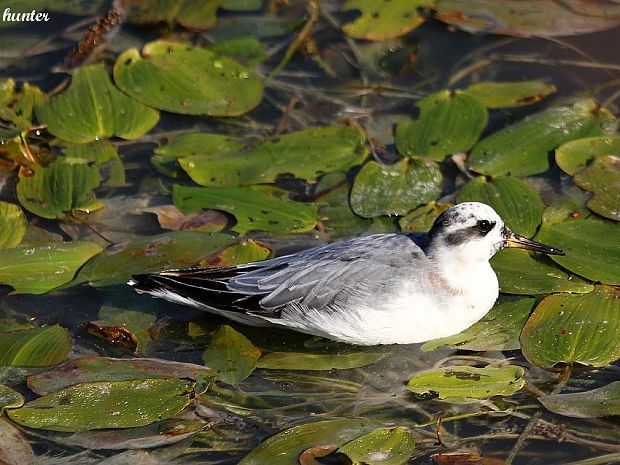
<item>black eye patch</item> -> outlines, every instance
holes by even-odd
[[[478,229],[482,235],[486,235],[487,234],[494,228],[496,223],[495,222],[491,222],[487,220],[478,220],[477,225]]]

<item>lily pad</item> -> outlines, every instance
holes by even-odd
[[[361,39],[376,40],[385,40],[400,36],[414,29],[424,22],[426,17],[420,13],[419,9],[430,7],[433,2],[428,0],[347,0],[342,6],[342,11],[355,9],[361,11],[361,16],[351,22],[344,25],[342,29],[348,36]]]
[[[454,366],[422,371],[414,375],[408,382],[407,389],[420,396],[436,396],[439,400],[458,401],[465,399],[488,399],[497,395],[509,396],[520,390],[525,384],[524,376],[525,372],[523,368],[512,365],[506,365],[501,367],[489,367],[479,368],[468,366]]]
[[[79,67],[73,75],[70,87],[60,95],[52,96],[37,103],[35,107],[36,116],[41,123],[46,125],[49,132],[61,139],[76,143],[86,143],[106,137],[116,136],[126,139],[134,139],[143,135],[155,125],[159,118],[158,112],[138,102],[119,91],[112,83],[102,63]]]
[[[203,385],[208,385],[215,379],[216,373],[214,369],[195,364],[149,358],[137,358],[123,359],[103,357],[90,357],[73,360],[51,370],[28,377],[27,382],[29,388],[40,396],[63,389],[76,384],[109,381],[123,381],[150,378],[168,378],[175,377],[194,380]]]
[[[165,41],[155,41],[144,46],[142,54],[136,49],[130,49],[119,56],[114,67],[114,78],[118,86],[130,96],[149,106],[175,113],[195,115],[204,114],[212,116],[235,116],[248,112],[259,103],[263,95],[263,86],[258,77],[247,68],[231,58],[223,56],[204,48],[196,48],[184,43]]]
[[[526,182],[514,177],[499,177],[489,180],[481,176],[470,181],[463,186],[456,197],[458,202],[476,201],[488,204],[499,214],[511,230],[526,237],[532,237],[541,223],[544,206],[537,192]]]
[[[27,293],[36,294],[43,294],[55,289],[72,280],[78,269],[86,262],[102,250],[99,246],[91,242],[83,241],[76,241],[72,242],[57,242],[44,246],[33,247],[21,246],[15,248],[0,250],[0,283],[14,287],[13,294]]]
[[[587,203],[588,208],[602,216],[613,220],[620,221],[620,157],[608,155],[608,156],[596,157],[591,165],[575,175],[573,179],[576,184],[585,190],[592,192],[593,196]]]
[[[529,295],[536,294],[548,294],[554,292],[587,293],[592,291],[594,285],[556,266],[546,257],[541,256],[535,257],[523,250],[513,249],[505,249],[496,254],[491,260],[491,264],[498,277],[501,293]],[[555,242],[551,242],[555,246],[559,246]]]
[[[175,23],[192,30],[200,30],[207,29],[214,26],[216,22],[216,12],[225,2],[225,0],[211,0],[207,1],[195,0],[126,0],[123,6],[126,12],[128,21],[135,24],[155,24],[161,22],[165,22],[171,25]]]
[[[25,398],[18,392],[4,385],[0,384],[0,415],[7,409],[20,407],[25,403]]]
[[[263,142],[250,149],[233,153],[225,145],[223,151],[209,152],[207,147],[202,148],[196,143],[193,148],[194,152],[201,155],[182,157],[178,162],[195,182],[201,185],[226,187],[270,183],[274,182],[280,174],[290,174],[298,178],[313,182],[321,175],[330,172],[345,170],[354,165],[361,164],[368,154],[365,144],[365,135],[356,129],[344,127],[323,127],[303,130],[283,135],[273,141]]]
[[[63,150],[64,160],[72,164],[95,164],[99,169],[100,173],[105,185],[111,187],[119,187],[125,185],[125,174],[123,164],[114,146],[107,140],[100,140],[85,144],[71,144]]]
[[[41,367],[56,365],[65,359],[72,347],[72,342],[67,330],[57,325],[34,329],[24,329],[0,334],[0,365],[8,366]]]
[[[416,104],[421,113],[416,120],[400,122],[396,127],[395,136],[395,144],[400,154],[412,156],[419,156],[438,161],[443,160],[446,156],[469,150],[478,140],[487,123],[488,115],[484,106],[476,99],[465,92],[458,90],[454,91],[446,90],[429,95]]]
[[[616,118],[607,110],[603,108],[594,100],[584,98],[534,114],[483,139],[471,151],[468,166],[471,170],[484,174],[496,176],[505,175],[523,176],[541,173],[549,169],[549,161],[548,152],[569,141],[580,138],[614,132],[617,125]]]
[[[557,90],[555,85],[541,81],[516,81],[512,82],[481,82],[472,84],[465,89],[467,93],[475,98],[488,108],[508,108],[524,106],[538,102],[550,94]]]
[[[357,368],[375,363],[385,357],[387,353],[369,352],[355,352],[347,354],[315,354],[291,352],[272,352],[261,357],[256,364],[257,368],[284,370],[319,370],[346,369]]]
[[[441,192],[443,179],[438,167],[434,162],[416,158],[404,159],[393,165],[385,165],[372,161],[364,165],[356,177],[353,184],[350,197],[351,208],[357,214],[363,217],[370,218],[383,215],[404,215],[414,208],[437,198]]]
[[[252,342],[243,335],[227,325],[223,325],[213,337],[208,347],[203,355],[203,359],[206,365],[218,371],[218,379],[228,384],[238,384],[250,375],[254,369],[257,361],[261,355],[260,350],[253,345]]]
[[[620,135],[608,135],[610,136],[592,137],[574,140],[566,143],[557,148],[555,155],[556,162],[561,169],[568,174],[574,175],[586,167],[589,161],[597,156],[610,155],[620,156]]]
[[[235,188],[214,187],[204,188],[173,185],[173,200],[178,209],[186,214],[205,208],[221,210],[234,215],[237,221],[232,230],[242,234],[254,230],[258,230],[275,233],[280,232],[302,232],[314,229],[318,221],[318,209],[316,205],[307,203],[295,202],[282,197],[287,194],[282,190],[243,187]]]
[[[17,246],[22,240],[26,231],[27,223],[26,217],[19,206],[6,202],[0,201],[0,249],[9,248]]]
[[[531,363],[546,368],[562,363],[570,364],[575,363],[598,367],[605,366],[620,358],[620,296],[619,289],[608,286],[596,286],[592,292],[584,295],[552,295],[544,299],[533,312],[520,335],[523,354]]]
[[[431,228],[436,218],[444,211],[451,207],[453,205],[446,203],[439,203],[434,201],[415,209],[399,220],[399,224],[401,231],[408,232],[428,232]]]
[[[560,394],[552,394],[539,398],[540,402],[550,411],[562,415],[577,418],[594,418],[615,415],[620,415],[620,381],[614,381],[605,386],[587,391],[583,392]]]
[[[245,263],[260,261],[267,259],[271,254],[271,250],[267,245],[253,239],[246,239],[237,244],[232,245],[202,261],[199,266],[214,267],[226,267],[233,266]]]
[[[407,429],[400,427],[394,428],[381,428],[359,437],[345,444],[338,449],[338,453],[344,455],[350,460],[352,465],[361,465],[365,464],[380,465],[401,465],[408,462],[412,455],[415,447],[415,440],[413,436]]]
[[[7,412],[10,419],[23,426],[48,430],[76,432],[97,429],[137,427],[147,425],[176,415],[190,403],[193,395],[194,382],[173,378],[154,378],[149,379],[122,381],[111,381],[79,384],[44,396],[29,402],[19,409],[14,409]]]

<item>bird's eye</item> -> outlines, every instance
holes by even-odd
[[[485,235],[493,229],[495,225],[496,224],[487,220],[481,220],[479,221],[478,221],[477,225],[480,231],[483,235]]]

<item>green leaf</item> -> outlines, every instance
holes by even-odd
[[[76,272],[83,264],[102,250],[98,245],[85,241],[76,241],[72,242],[58,242],[43,246],[34,247],[22,246],[10,249],[0,250],[0,283],[14,287],[14,294],[26,293],[37,294],[44,294],[72,280]]]
[[[356,164],[360,164],[366,157],[368,152],[365,146],[365,136],[356,129],[344,127],[323,127],[303,130],[283,135],[273,141],[263,142],[250,149],[231,153],[226,146],[224,151],[211,152],[199,146],[198,140],[192,150],[199,155],[182,157],[179,161],[182,167],[195,182],[201,185],[227,187],[269,183],[274,182],[280,174],[291,174],[298,178],[313,182],[320,176],[326,173],[345,170]]]
[[[204,385],[212,384],[216,375],[215,370],[197,364],[150,358],[138,358],[122,359],[103,357],[87,357],[73,360],[48,371],[28,377],[27,382],[29,388],[41,396],[76,384],[109,381],[123,381],[150,378],[168,378],[175,377],[194,380]]]
[[[261,9],[263,5],[263,0],[224,0],[222,7],[225,9],[235,11],[256,11]]]
[[[4,385],[0,384],[0,415],[7,409],[16,408],[20,407],[25,403],[25,398],[18,392]]]
[[[258,38],[250,36],[239,37],[213,43],[205,47],[219,54],[230,57],[236,60],[249,68],[254,68],[262,62],[270,57],[266,45],[260,42]]]
[[[613,155],[620,156],[620,135],[610,135],[599,137],[592,137],[574,140],[566,143],[557,148],[555,154],[556,162],[561,169],[568,174],[572,175],[576,174],[587,166],[588,161],[598,156],[609,155]]]
[[[72,342],[67,330],[57,325],[40,328],[19,330],[0,334],[0,365],[10,366],[43,367],[58,364],[65,359],[72,347]]]
[[[0,119],[10,124],[19,131],[24,131],[32,126],[32,115],[35,102],[44,96],[42,92],[38,87],[31,86],[28,82],[24,82],[19,90],[16,89],[15,81],[10,78],[0,82]]]
[[[27,223],[26,217],[19,206],[2,201],[0,201],[0,249],[9,248],[17,246],[22,240],[26,231]]]
[[[489,367],[479,368],[468,366],[452,366],[418,372],[408,381],[407,390],[421,396],[435,395],[440,400],[459,402],[465,399],[488,399],[496,395],[510,396],[522,388],[525,384],[524,374],[525,370],[521,367],[510,365],[499,367]]]
[[[541,173],[549,169],[549,161],[548,152],[571,140],[589,136],[596,136],[614,132],[617,125],[616,118],[592,99],[581,99],[572,103],[550,108],[530,116],[487,137],[478,143],[471,152],[468,165],[471,170],[484,174],[493,176],[506,175],[523,176]]]
[[[593,285],[579,278],[552,264],[548,257],[536,257],[523,250],[513,249],[505,249],[496,254],[491,260],[491,264],[498,277],[501,293],[530,295],[535,294],[546,294],[555,292],[588,293],[593,289]],[[555,247],[560,245],[551,242]]]
[[[173,185],[173,200],[178,209],[185,213],[190,213],[205,208],[220,210],[234,215],[237,221],[232,230],[244,235],[248,231],[259,230],[273,233],[292,232],[301,232],[313,230],[318,221],[318,210],[316,205],[312,204],[291,201],[282,197],[286,193],[275,189],[269,190],[258,188],[224,188],[214,187],[204,188]],[[280,197],[269,194],[274,193]]]
[[[430,230],[436,219],[441,213],[451,207],[453,205],[446,203],[440,203],[433,201],[429,203],[413,210],[399,220],[399,224],[401,231],[408,232],[427,232]]]
[[[17,186],[17,197],[24,208],[33,213],[44,218],[52,219],[61,218],[72,214],[75,210],[90,211],[102,207],[101,203],[96,200],[92,191],[100,185],[101,177],[98,168],[80,161],[59,157],[47,167],[36,166],[28,169],[21,169]]]
[[[226,267],[233,266],[245,263],[260,261],[267,259],[271,254],[271,250],[267,245],[253,239],[247,239],[228,247],[221,251],[209,257],[201,262],[200,266],[217,267]]]
[[[491,206],[500,216],[511,230],[526,237],[532,237],[541,223],[544,206],[537,192],[524,181],[513,177],[499,177],[488,181],[482,176],[473,179],[462,187],[457,196],[458,203],[473,201],[485,203]]]
[[[361,435],[371,431],[377,427],[377,423],[368,420],[340,418],[338,419],[307,423],[290,428],[266,439],[240,461],[238,465],[263,465],[267,463],[271,465],[290,465],[297,462],[299,455],[308,448],[326,444],[339,446]]]
[[[102,306],[99,311],[99,319],[89,324],[102,327],[115,328],[122,327],[129,333],[131,340],[128,347],[138,354],[142,353],[146,350],[152,339],[149,330],[155,323],[157,319],[156,315],[143,311],[130,310],[108,306]]]
[[[257,368],[281,370],[319,370],[346,369],[357,368],[375,363],[385,357],[387,353],[369,352],[356,352],[345,354],[315,354],[292,352],[272,352],[261,357],[256,364]]]
[[[521,334],[521,342],[523,354],[532,363],[547,369],[559,363],[571,364],[576,362],[585,365],[600,367],[605,366],[620,358],[620,296],[620,291],[616,288],[605,286],[596,286],[591,293],[582,295],[552,295],[544,299],[532,313]]]
[[[39,101],[35,107],[37,117],[41,123],[46,125],[49,132],[63,140],[76,143],[90,142],[100,138],[116,136],[126,139],[134,139],[143,135],[155,125],[159,118],[158,112],[141,104],[119,91],[112,83],[102,63],[79,67],[73,75],[70,87],[64,93]]]
[[[83,431],[97,429],[139,427],[174,416],[186,407],[191,401],[195,382],[171,378],[155,378],[127,381],[86,383],[80,384],[49,394],[27,403],[21,408],[8,411],[8,415],[11,420],[23,426],[56,431]]]
[[[400,122],[396,127],[395,136],[396,149],[403,155],[418,156],[438,161],[443,160],[446,156],[469,150],[478,140],[487,123],[488,116],[485,108],[477,99],[462,91],[455,91],[445,90],[430,95],[419,101],[416,105],[420,110],[420,115],[416,120]]]
[[[435,162],[414,158],[402,160],[394,165],[385,165],[372,161],[364,165],[356,177],[353,184],[350,197],[351,207],[354,212],[363,217],[370,218],[383,215],[404,215],[414,208],[437,198],[441,192],[443,181],[441,173]]]
[[[576,221],[552,224],[543,223],[536,237],[539,241],[550,244],[563,250],[567,254],[563,256],[550,256],[554,261],[569,270],[593,281],[598,281],[608,284],[620,285],[620,250],[613,238],[620,237],[620,225],[617,223],[601,221],[596,219],[584,219]]]
[[[176,23],[191,30],[200,30],[207,29],[214,26],[216,22],[216,12],[226,0],[125,0],[123,6],[127,15],[127,19],[130,23],[142,25],[145,24],[153,24],[161,22],[165,22],[171,25]]]
[[[218,379],[228,384],[238,384],[250,375],[254,369],[257,361],[261,355],[260,350],[253,345],[252,342],[243,335],[227,325],[223,325],[212,338],[208,347],[203,354],[203,359],[206,365],[218,371]]]
[[[467,93],[475,98],[488,108],[508,108],[524,106],[538,102],[550,94],[557,90],[555,85],[539,81],[516,81],[512,82],[481,82],[472,84],[465,89]]]
[[[400,36],[414,29],[425,21],[425,16],[421,15],[418,9],[431,6],[435,2],[428,0],[347,0],[341,7],[342,11],[355,9],[360,11],[361,15],[355,20],[344,25],[342,29],[349,37],[371,40],[385,40]]]
[[[125,174],[123,164],[114,146],[107,140],[101,140],[85,144],[72,144],[66,147],[63,151],[64,158],[68,163],[75,164],[79,164],[96,165],[106,186],[115,187],[122,187],[125,183]]]
[[[588,208],[602,216],[613,220],[620,221],[620,156],[606,156],[596,157],[591,165],[578,173],[574,176],[573,181],[580,187],[585,190],[592,192],[593,196],[587,203]]]
[[[234,116],[243,114],[254,108],[262,100],[263,88],[260,79],[248,69],[234,60],[203,48],[195,48],[187,44],[167,41],[156,41],[145,45],[141,55],[137,49],[130,49],[119,56],[114,67],[114,77],[117,85],[129,95],[147,105],[174,113],[195,115],[204,114],[212,116]]]
[[[564,394],[552,394],[545,396],[539,398],[539,401],[551,412],[566,416],[577,418],[594,418],[615,415],[620,415],[620,381],[614,381],[602,387],[583,392],[570,393]]]
[[[346,455],[353,465],[363,465],[367,464],[378,465],[401,465],[408,462],[412,455],[415,447],[415,440],[413,436],[407,429],[400,427],[394,428],[381,428],[359,437],[347,443],[338,449],[338,453]]]

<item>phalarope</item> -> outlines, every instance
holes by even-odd
[[[332,243],[274,259],[223,268],[174,270],[133,276],[129,283],[136,291],[222,315],[236,321],[255,326],[274,325],[357,345],[400,344],[416,343],[456,334],[478,321],[491,309],[499,294],[498,280],[488,260],[503,247],[518,247],[548,254],[563,255],[561,250],[527,239],[510,231],[496,212],[486,204],[466,201],[445,211],[436,219],[429,233],[401,233],[379,234]]]

